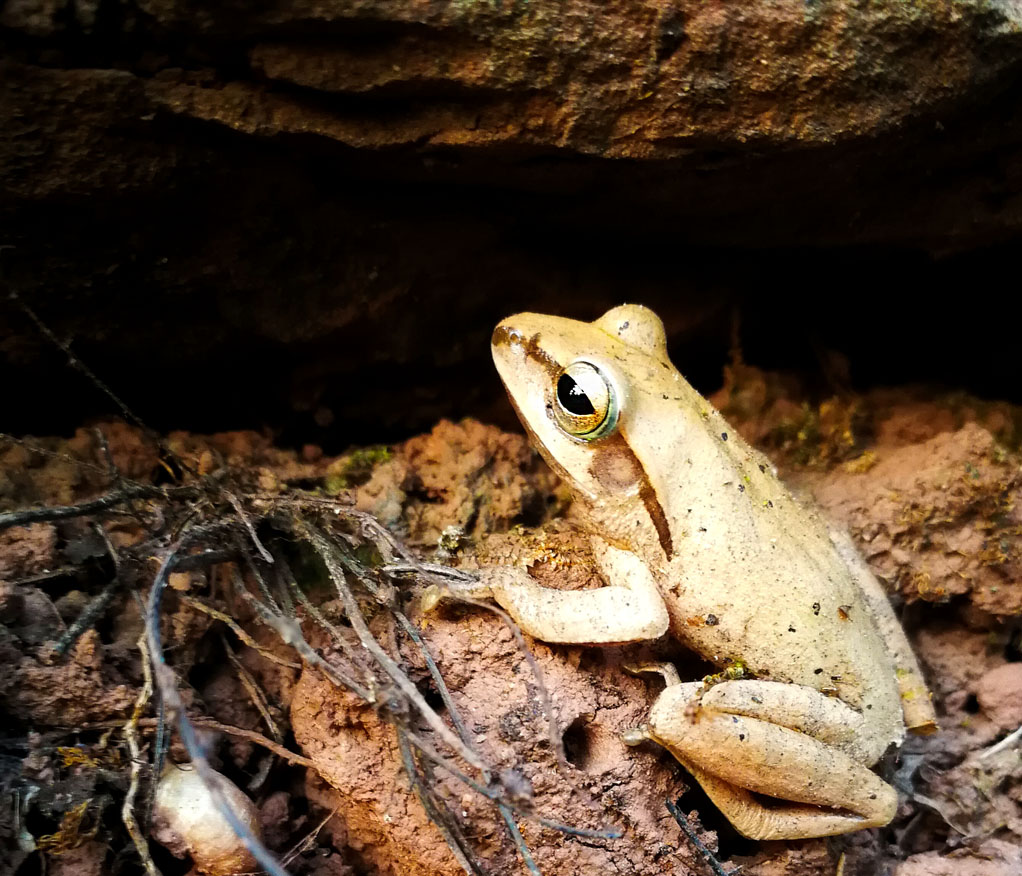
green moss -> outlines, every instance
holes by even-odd
[[[324,489],[330,495],[367,481],[376,466],[391,459],[393,454],[389,447],[382,445],[374,445],[363,448],[359,448],[341,456],[329,467],[324,483]]]
[[[728,663],[720,672],[711,675],[703,676],[702,682],[708,686],[712,686],[720,683],[726,681],[742,679],[748,677],[748,671],[746,666],[742,660],[735,660]]]
[[[858,400],[847,401],[834,398],[822,403],[817,407],[803,403],[798,415],[782,422],[769,432],[765,443],[779,449],[786,454],[793,463],[804,466],[827,467],[837,462],[846,460],[859,454],[863,440],[862,434],[865,418],[861,404]]]
[[[377,548],[375,544],[368,542],[361,544],[355,549],[354,556],[358,563],[367,568],[376,568],[384,565],[384,558]]]
[[[306,545],[302,543],[297,543],[293,555],[288,555],[288,561],[296,579],[307,596],[317,601],[321,598],[329,598],[334,592],[334,586],[321,559]]]

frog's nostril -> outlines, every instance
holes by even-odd
[[[494,330],[491,339],[491,344],[493,347],[504,346],[508,346],[522,342],[522,333],[506,323],[499,323]]]

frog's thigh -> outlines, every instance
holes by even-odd
[[[813,806],[797,804],[764,806],[748,791],[730,784],[703,770],[688,764],[687,768],[700,784],[712,801],[738,831],[748,838],[759,840],[798,839],[835,835],[880,825],[887,821],[870,822],[860,817],[832,813]]]
[[[735,680],[716,684],[701,696],[700,706],[716,711],[756,718],[801,732],[829,745],[840,747],[852,756],[856,755],[856,739],[860,737],[865,723],[862,714],[839,699],[827,696],[812,688],[794,684],[756,680]]]
[[[936,716],[927,687],[912,649],[882,587],[846,532],[831,527],[829,531],[831,540],[859,587],[867,606],[874,618],[896,667],[903,712],[906,727],[918,733],[932,733],[937,727]]]
[[[753,791],[783,800],[844,811],[828,813],[802,807],[781,809],[785,819],[805,824],[784,835],[792,838],[816,835],[819,816],[827,816],[828,832],[840,832],[889,823],[897,808],[897,793],[871,771],[844,752],[805,733],[758,718],[716,711],[690,695],[687,684],[665,689],[650,715],[652,738],[664,745],[703,782],[700,776],[706,773],[736,790],[720,806],[731,819],[727,808],[755,806],[765,811],[739,817],[735,825],[749,836],[764,838],[741,827],[745,818],[750,825],[771,824],[767,814],[773,809],[760,805],[743,791]],[[773,831],[784,829],[776,824],[762,829]]]
[[[524,632],[546,642],[581,644],[602,644],[636,642],[658,638],[667,631],[669,620],[667,610],[649,571],[635,555],[625,551],[616,550],[613,555],[600,558],[605,576],[619,585],[580,591],[562,591],[540,586],[522,569],[505,568],[485,571],[482,577],[494,599],[510,614]]]

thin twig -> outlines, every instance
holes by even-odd
[[[15,578],[9,582],[16,588],[26,586],[33,586],[42,583],[69,576],[76,577],[80,574],[80,567],[73,565],[68,565],[59,567],[21,578]]]
[[[107,470],[97,464],[83,460],[64,452],[50,450],[31,440],[16,437],[7,433],[0,432],[0,442],[9,442],[30,452],[63,462],[69,463],[79,468],[89,470],[101,475],[108,475]]]
[[[457,597],[462,601],[491,611],[499,616],[511,632],[529,664],[536,681],[544,713],[547,719],[551,745],[562,768],[566,768],[567,763],[551,702],[541,671],[527,647],[516,623],[502,610],[490,604],[464,597]],[[420,563],[413,557],[411,562],[403,564],[390,564],[381,570],[386,574],[405,574],[412,573],[425,578],[433,578],[445,584],[451,581],[476,583],[477,579],[466,572],[435,564]],[[395,610],[395,615],[409,634],[419,645],[432,675],[439,678],[437,686],[459,733],[464,729],[457,711],[448,702],[450,698],[443,680],[418,632],[403,613]],[[566,834],[597,838],[614,839],[623,835],[619,829],[594,830],[577,828],[540,817],[532,816],[542,825]],[[506,823],[510,815],[505,799],[492,797],[497,804]],[[458,777],[488,797],[487,791],[477,787],[467,776]],[[462,737],[470,745],[466,731]]]
[[[68,343],[59,339],[49,327],[21,297],[16,291],[8,290],[9,300],[15,301],[44,337],[46,338],[67,356],[69,366],[81,372],[96,388],[116,405],[125,419],[133,423],[158,446],[161,451],[176,462],[182,469],[193,475],[198,475],[185,461],[172,451],[165,441],[157,432],[146,425],[108,385],[83,362],[75,354]]]
[[[466,873],[478,876],[485,876],[485,872],[475,860],[470,847],[457,824],[450,817],[449,810],[442,811],[429,787],[423,782],[420,776],[405,733],[400,727],[395,727],[403,765],[411,786],[430,819],[439,829],[452,853]]]
[[[144,866],[148,876],[161,876],[150,854],[148,845],[134,814],[134,802],[138,791],[143,762],[138,737],[138,728],[139,720],[147,705],[153,691],[152,675],[145,635],[139,637],[137,645],[140,651],[144,682],[136,700],[130,720],[124,726],[124,733],[129,749],[131,759],[130,782],[121,810],[122,820]]]
[[[468,746],[473,748],[468,731],[452,697],[446,683],[429,649],[418,630],[401,610],[394,609],[393,613],[401,627],[417,647],[437,688],[442,701],[461,739]]]
[[[175,566],[175,571],[186,571],[235,560],[237,556],[237,551],[232,549],[208,549],[185,556],[180,557]]]
[[[668,809],[677,822],[690,843],[703,858],[716,876],[729,876],[728,872],[724,870],[722,864],[710,850],[705,846],[691,827],[686,817],[672,800],[668,799],[665,801]]]
[[[223,650],[237,673],[239,680],[276,742],[283,743],[283,736],[269,709],[269,703],[264,693],[252,676],[236,656],[225,635],[221,632],[220,639]],[[258,768],[246,784],[246,789],[250,792],[254,792],[261,788],[268,776],[273,764],[272,757],[265,757]]]
[[[138,499],[152,499],[159,498],[169,503],[171,499],[194,498],[200,494],[200,490],[193,486],[163,487],[144,484],[128,484],[97,498],[76,504],[25,509],[15,511],[0,513],[0,531],[15,526],[25,526],[33,523],[54,521],[89,515]]]
[[[392,533],[382,525],[376,517],[367,512],[353,508],[347,513],[351,518],[360,521],[363,531],[372,533],[376,535],[374,541],[383,540],[389,545],[394,554],[408,563],[417,564],[418,560],[411,551],[398,541]]]
[[[288,617],[293,617],[293,612],[285,612],[272,593],[264,577],[247,552],[242,552],[242,558],[247,569],[255,580],[260,593],[265,603],[269,605],[274,614],[281,615],[287,614]]]
[[[255,680],[248,671],[241,663],[227,641],[225,636],[221,635],[221,644],[229,661],[235,669],[243,687],[262,718],[274,739],[279,743],[284,739],[281,732],[269,711],[269,704],[263,692],[258,686]]]
[[[248,740],[263,747],[292,765],[302,766],[312,770],[319,774],[319,768],[314,761],[289,750],[284,746],[255,731],[224,724],[210,718],[191,718],[191,722],[197,727]]]
[[[499,807],[501,815],[516,847],[527,869],[535,876],[542,876],[541,872],[534,860],[521,832],[506,806]]]
[[[272,565],[274,561],[273,557],[261,542],[251,521],[248,515],[245,511],[239,499],[229,490],[223,489],[222,493],[233,508],[242,522],[256,550],[264,561]]]
[[[248,740],[267,749],[290,764],[300,766],[319,771],[317,764],[313,761],[286,748],[256,731],[225,724],[208,717],[198,716],[190,718],[191,723],[198,728]],[[87,731],[117,729],[125,726],[122,721],[110,720],[88,723],[67,728],[63,735]],[[139,730],[155,731],[159,719],[155,718],[141,718],[134,724]]]
[[[130,409],[113,391],[108,385],[104,382],[76,356],[67,343],[59,339],[56,335],[42,319],[38,317],[34,310],[14,291],[9,291],[9,295],[36,326],[40,333],[50,341],[68,357],[68,364],[73,368],[78,370],[119,408],[123,416],[148,434],[154,434]]]
[[[375,703],[377,698],[374,690],[361,684],[325,660],[308,644],[297,620],[274,613],[244,587],[243,583],[236,582],[236,592],[255,610],[258,620],[278,634],[284,643],[294,648],[306,663],[319,669],[335,684],[348,689],[369,704]]]
[[[439,718],[414,685],[380,646],[369,630],[361,610],[345,579],[344,571],[336,562],[333,544],[315,527],[306,523],[297,527],[299,536],[310,543],[324,563],[344,606],[348,619],[363,645],[441,739],[465,761],[481,771],[486,769],[486,763],[465,745]]]
[[[183,545],[179,543],[168,552],[155,577],[150,590],[146,614],[146,634],[155,681],[163,702],[176,715],[178,731],[193,765],[215,805],[236,835],[260,865],[272,876],[288,876],[273,855],[238,817],[223,795],[217,781],[218,775],[210,765],[187,714],[178,689],[175,675],[167,664],[163,653],[159,620],[161,598],[170,574],[175,568]]]
[[[120,587],[122,582],[116,574],[99,593],[91,599],[75,620],[62,635],[54,646],[55,653],[62,656],[68,651],[85,631],[93,626],[106,611]]]
[[[301,664],[278,656],[271,651],[259,645],[233,618],[193,597],[179,593],[176,597],[187,605],[220,621],[229,627],[239,639],[266,659],[279,665],[292,669],[301,669]]]
[[[471,746],[470,738],[446,683],[417,629],[402,611],[393,611],[403,629],[419,647],[434,683],[450,715],[454,725],[465,744]],[[498,809],[512,839],[520,852],[525,866],[531,870],[529,850],[511,816],[512,810],[503,794],[492,794],[489,788],[483,788],[467,776],[455,774],[457,778],[497,804]],[[515,810],[537,821],[545,827],[570,835],[614,840],[622,834],[616,830],[593,830],[573,827],[528,813],[522,813],[520,806],[515,806]],[[491,780],[491,771],[485,771],[482,775],[488,784]],[[436,762],[449,771],[453,764]]]
[[[312,847],[312,841],[317,838],[319,834],[329,821],[336,815],[341,806],[337,806],[329,813],[310,831],[296,843],[293,845],[289,851],[281,855],[281,862],[283,866],[287,867],[304,851]]]
[[[333,642],[356,668],[361,671],[367,688],[378,686],[378,682],[370,670],[358,657],[355,650],[347,640],[342,630],[330,622],[312,602],[302,588],[298,585],[293,576],[289,576],[288,582],[305,612],[323,629],[327,632]]]
[[[548,723],[548,738],[557,761],[562,770],[568,770],[568,763],[552,703],[539,666],[528,647],[516,622],[502,609],[490,603],[460,595],[454,592],[444,594],[447,598],[489,611],[501,619],[512,635],[518,648],[528,663],[536,684],[540,702]]]
[[[983,751],[978,755],[978,759],[985,760],[1004,750],[1012,747],[1019,743],[1022,738],[1022,726],[998,742]]]
[[[412,557],[411,562],[384,566],[382,572],[392,574],[417,574],[422,577],[434,579],[444,587],[444,598],[484,609],[498,616],[509,630],[528,663],[536,682],[542,708],[548,723],[548,738],[560,766],[566,769],[567,761],[552,704],[540,669],[525,642],[517,623],[505,612],[495,605],[463,595],[447,586],[452,581],[460,583],[479,583],[477,578],[461,570],[435,564],[420,563]]]
[[[467,729],[430,651],[419,632],[403,612],[395,609],[392,612],[405,632],[417,646],[445,705],[459,736],[468,747],[474,750]],[[526,867],[530,872],[539,875],[539,870],[523,837],[513,818],[512,812],[501,794],[499,799],[490,798],[496,805],[502,820]],[[488,785],[492,777],[491,770],[484,770],[482,774]],[[468,780],[471,785],[476,784]]]
[[[447,758],[443,756],[413,731],[404,727],[404,732],[411,744],[426,758],[449,773],[457,780],[474,790],[481,795],[529,820],[533,820],[545,827],[565,834],[588,838],[603,839],[614,839],[622,837],[622,832],[616,829],[598,829],[578,828],[538,816],[532,810],[531,805],[525,806],[515,800],[510,800],[504,791],[496,791],[480,784],[460,770]]]
[[[97,443],[100,454],[106,464],[108,480],[111,484],[118,485],[122,480],[120,472],[116,465],[112,456],[106,436],[100,428],[96,427],[92,431]]]
[[[382,566],[380,571],[388,575],[415,575],[421,578],[435,579],[440,583],[446,585],[453,581],[462,584],[478,584],[478,578],[470,573],[457,568],[431,563],[393,563]]]

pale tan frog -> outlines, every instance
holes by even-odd
[[[936,727],[930,698],[911,649],[880,585],[850,542],[792,496],[765,457],[750,447],[681,376],[667,358],[664,328],[656,314],[641,306],[621,306],[592,323],[525,313],[504,320],[493,333],[493,356],[510,398],[536,447],[570,487],[590,524],[594,553],[608,587],[568,592],[541,587],[522,569],[492,569],[484,579],[487,592],[512,615],[524,631],[546,642],[598,644],[650,641],[667,632],[720,667],[740,664],[748,677],[716,683],[680,682],[672,667],[656,667],[669,683],[651,710],[649,724],[625,735],[630,744],[647,737],[670,749],[740,832],[757,840],[831,835],[889,823],[897,808],[897,792],[868,768],[910,728],[925,733]]]

